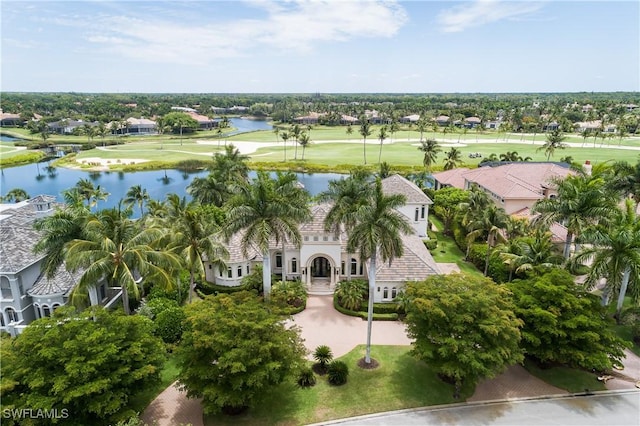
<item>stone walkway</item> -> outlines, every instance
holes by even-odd
[[[361,319],[340,314],[332,307],[332,296],[309,296],[306,310],[294,316],[291,323],[299,326],[307,349],[311,352],[318,346],[325,344],[331,347],[335,358],[344,355],[357,345],[365,343],[367,322]],[[535,397],[568,393],[531,376],[523,367],[517,365],[509,368],[502,374],[493,379],[483,381],[478,385],[474,394],[468,401],[479,401]],[[202,407],[200,401],[187,399],[185,393],[179,391],[172,385],[160,394],[143,413],[142,419],[150,425],[165,426],[177,426],[182,425],[203,426]],[[404,323],[380,321],[374,323],[372,331],[372,345],[409,345],[410,341],[406,334]],[[624,362],[626,368],[606,383],[607,389],[632,389],[640,378],[640,358],[631,352],[626,350],[627,357]]]

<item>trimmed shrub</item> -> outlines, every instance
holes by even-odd
[[[331,385],[338,386],[345,384],[347,381],[349,373],[348,366],[342,361],[333,361],[328,365],[327,372],[328,381]]]
[[[196,291],[200,294],[204,295],[219,294],[228,294],[237,292],[242,291],[247,291],[251,289],[244,285],[236,286],[224,286],[209,282],[204,282],[196,284]]]
[[[145,310],[149,310],[151,314],[150,318],[153,319],[157,317],[161,313],[169,309],[175,308],[179,307],[178,303],[174,300],[162,297],[157,297],[149,300],[144,304]],[[143,310],[142,306],[140,309]]]
[[[298,281],[279,281],[275,282],[272,288],[271,299],[272,303],[284,309],[286,313],[292,314],[302,311],[306,305],[307,293],[301,281],[297,280]]]
[[[186,318],[184,311],[179,307],[173,307],[175,308],[170,308],[159,313],[154,320],[156,327],[155,333],[166,343],[174,343],[180,340],[184,329],[184,325]]]
[[[307,367],[302,369],[299,374],[297,380],[297,384],[302,388],[306,388],[314,386],[316,383],[316,378],[314,373],[312,369]]]
[[[367,320],[368,312],[355,311],[347,309],[341,306],[338,299],[334,293],[334,307],[337,311],[341,313],[349,316],[358,317],[364,320]],[[397,313],[379,314],[373,313],[373,321],[393,321],[398,320],[399,316]]]
[[[340,305],[348,309],[354,310],[359,308],[360,305],[365,301],[368,296],[368,281],[361,279],[353,279],[349,281],[348,280],[339,282],[336,288],[334,295],[338,298]]]
[[[437,248],[438,242],[436,239],[428,239],[430,240],[425,240],[423,241],[427,249],[431,251]]]

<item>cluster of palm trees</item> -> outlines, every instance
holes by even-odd
[[[492,203],[484,191],[474,188],[469,191],[467,201],[459,204],[457,218],[466,233],[467,257],[472,244],[479,239],[486,241],[487,247],[484,272],[487,276],[491,256],[497,256],[508,268],[510,281],[515,274],[537,273],[541,268],[555,267],[586,268],[587,274],[586,285],[592,288],[603,280],[602,296],[604,305],[613,297],[617,297],[616,313],[619,318],[623,305],[624,297],[628,294],[636,304],[640,299],[640,222],[638,202],[640,198],[640,161],[634,167],[624,162],[595,165],[591,173],[578,172],[555,182],[557,196],[540,200],[533,206],[534,219],[530,222],[507,216],[503,210]],[[549,228],[554,223],[566,227],[566,238],[561,247],[554,243]]]
[[[304,162],[305,151],[311,142],[311,138],[310,134],[312,128],[311,124],[306,126],[306,132],[299,124],[295,124],[288,130],[283,130],[279,127],[275,127],[273,131],[276,137],[276,142],[278,142],[278,136],[283,139],[284,149],[283,148],[284,156],[284,161],[287,162],[287,141],[290,139],[294,139],[295,150],[294,153],[294,160],[298,160],[298,145],[302,146],[302,154],[301,158]]]

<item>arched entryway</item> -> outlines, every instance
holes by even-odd
[[[330,278],[331,274],[331,265],[330,260],[323,256],[319,256],[314,258],[310,265],[311,270],[311,274],[312,278]]]

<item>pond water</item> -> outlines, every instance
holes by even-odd
[[[242,118],[229,118],[230,126],[237,129],[233,131],[228,133],[228,135],[232,135],[249,132],[261,130],[269,130],[273,129],[272,123],[264,120],[257,120]]]
[[[15,142],[20,141],[20,139],[5,135],[0,135],[0,142]]]
[[[41,194],[55,195],[62,202],[61,192],[72,187],[81,179],[89,179],[93,181],[95,186],[99,185],[110,194],[107,200],[99,202],[99,208],[111,207],[116,206],[120,199],[124,198],[126,193],[131,186],[140,185],[147,190],[151,198],[162,200],[168,193],[175,193],[181,196],[187,196],[186,188],[195,177],[203,177],[207,175],[206,171],[187,173],[174,169],[167,170],[132,172],[92,172],[62,168],[49,169],[47,162],[3,169],[0,172],[0,194],[4,195],[13,188],[22,188],[32,197]],[[298,179],[312,196],[327,189],[329,180],[340,179],[344,175],[329,173],[306,174],[296,173]],[[250,176],[255,178],[255,172],[251,172]]]

